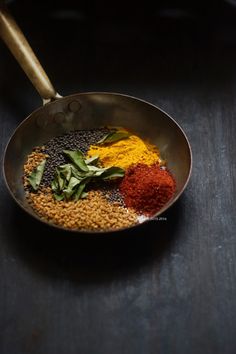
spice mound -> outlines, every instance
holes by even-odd
[[[175,192],[175,180],[166,167],[166,163],[162,160],[157,147],[144,140],[123,128],[104,128],[74,131],[51,139],[42,146],[35,147],[27,157],[24,167],[23,182],[28,202],[41,219],[55,225],[72,230],[91,231],[104,231],[115,230],[130,227],[144,221],[147,217],[151,217],[165,205],[173,196]]]
[[[149,166],[142,164],[138,164],[138,165],[130,167],[126,172],[125,176],[122,181],[120,187],[121,194],[123,195],[126,206],[132,208],[140,214],[151,216],[161,209],[171,198],[175,190],[175,182],[169,171],[157,164]]]
[[[92,145],[88,152],[88,156],[99,155],[101,162],[104,166],[118,166],[125,169],[127,168],[132,164],[142,163],[148,165],[150,165],[157,162],[160,163],[162,162],[159,155],[159,152],[156,146],[146,143],[142,139],[135,135],[131,135],[125,139],[117,141],[112,144],[96,145]]]

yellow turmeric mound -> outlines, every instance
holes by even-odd
[[[153,145],[146,143],[136,135],[132,135],[127,138],[120,140],[116,142],[102,145],[91,145],[87,155],[90,157],[95,155],[99,155],[100,161],[104,167],[115,166],[120,167],[124,169],[128,168],[130,165],[140,163],[150,165],[154,163],[162,163],[160,158],[158,149]]]

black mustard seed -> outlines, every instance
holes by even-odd
[[[46,162],[43,177],[41,182],[43,186],[48,187],[51,183],[54,177],[55,169],[59,166],[66,163],[66,159],[63,150],[74,150],[78,149],[86,154],[89,149],[90,145],[96,144],[100,140],[110,131],[106,128],[98,128],[100,129],[83,130],[79,130],[70,132],[61,136],[55,137],[51,139],[43,145],[45,146],[44,152],[49,155],[49,157]]]

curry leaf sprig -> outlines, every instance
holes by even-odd
[[[64,199],[69,200],[78,200],[81,198],[86,198],[87,194],[84,190],[87,185],[92,181],[94,181],[97,179],[108,180],[113,178],[122,177],[124,176],[124,171],[122,168],[116,167],[101,168],[97,166],[99,158],[98,156],[94,156],[88,159],[86,159],[81,151],[79,150],[72,151],[68,150],[63,150],[64,153],[68,158],[71,162],[60,166],[56,168],[55,175],[54,179],[51,184],[55,199],[59,201]]]

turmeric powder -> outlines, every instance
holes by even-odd
[[[130,135],[128,138],[120,140],[116,142],[103,145],[91,145],[87,155],[90,157],[98,154],[101,163],[104,167],[115,166],[120,167],[124,169],[128,168],[130,165],[140,163],[148,165],[152,165],[154,163],[162,163],[157,147],[149,143],[145,143],[142,139],[135,135]]]

